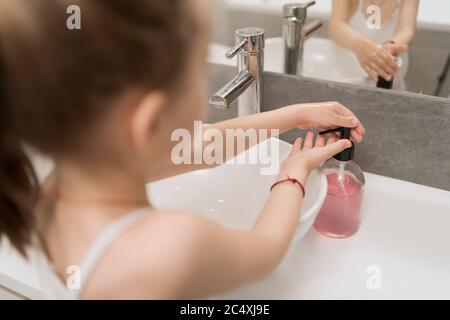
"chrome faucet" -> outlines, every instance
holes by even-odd
[[[315,21],[307,25],[306,26],[307,8],[315,4],[315,0],[302,3],[290,3],[283,6],[283,30],[285,63],[284,68],[285,73],[295,75],[302,75],[303,69],[303,59],[304,45],[305,41],[315,33],[321,29],[323,25],[320,21]]]
[[[265,31],[263,29],[250,27],[236,30],[235,36],[236,40],[236,46],[231,49],[226,53],[226,57],[230,59],[237,55],[237,69],[238,75],[213,95],[209,98],[209,103],[220,109],[227,109],[238,98],[238,117],[240,117],[260,112],[262,103],[262,93],[265,37],[264,36]]]

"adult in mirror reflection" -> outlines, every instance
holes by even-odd
[[[388,81],[395,79],[394,89],[405,90],[404,77],[407,71],[409,45],[413,39],[416,31],[416,23],[419,0],[333,0],[333,7],[329,22],[329,30],[330,38],[340,45],[354,52],[361,66],[369,76],[366,83],[374,85],[380,76]],[[401,59],[397,59],[400,54]]]

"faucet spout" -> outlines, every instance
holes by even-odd
[[[320,21],[316,20],[316,21],[310,23],[304,27],[304,39],[306,40],[308,39],[317,33],[322,29],[323,25],[324,24]]]
[[[255,77],[248,71],[241,71],[235,77],[217,92],[210,97],[209,103],[219,109],[228,109],[233,102],[255,81]]]
[[[295,75],[302,75],[303,71],[303,59],[304,45],[306,40],[321,29],[323,25],[319,20],[306,25],[307,12],[307,8],[315,4],[315,1],[311,1],[307,3],[292,3],[286,4],[283,8],[283,27],[284,49],[285,62],[284,69],[285,73]]]

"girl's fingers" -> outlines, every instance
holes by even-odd
[[[356,127],[359,123],[359,122],[356,117],[352,116],[343,116],[336,113],[334,113],[332,119],[333,117],[332,124],[333,126],[342,127],[347,127],[352,128]]]
[[[337,141],[337,138],[336,138],[332,136],[331,136],[327,139],[326,144],[326,145],[334,143]]]
[[[291,150],[290,156],[291,156],[295,154],[301,150],[302,140],[302,138],[301,137],[297,137],[295,141]]]
[[[396,62],[396,58],[387,52],[382,52],[380,58],[379,58],[384,70],[385,71],[389,74],[393,76],[396,76],[397,73],[399,68]]]
[[[354,141],[361,142],[365,132],[365,128],[360,121],[355,115],[352,111],[345,106],[337,102],[333,102],[331,110],[330,108],[331,113],[327,125],[324,129],[331,129],[337,127],[347,127],[352,128],[351,133],[351,137]],[[338,139],[340,138],[338,133],[330,134]]]
[[[354,141],[361,142],[363,138],[362,135],[360,135],[357,131],[353,130],[351,132],[351,137]]]
[[[377,81],[378,80],[377,73],[368,66],[366,66],[368,65],[364,66],[364,68],[366,72],[369,76],[371,78],[375,81]]]
[[[313,146],[313,141],[314,133],[310,131],[306,134],[306,135],[303,147],[304,150],[311,149]]]
[[[354,133],[360,135],[358,136],[363,136],[365,132],[365,128],[361,125],[358,126],[354,128],[352,128],[352,134]]]
[[[408,51],[409,49],[408,45],[404,44],[394,44],[390,46],[390,49],[393,54],[397,54]]]
[[[371,69],[373,69],[378,75],[382,77],[388,81],[390,81],[391,80],[390,75],[383,70],[377,63],[377,61],[375,61],[370,64]]]
[[[320,135],[316,138],[315,147],[323,147],[325,145],[325,141],[323,137],[324,136],[320,136]]]
[[[321,162],[322,162],[332,157],[342,151],[352,146],[350,140],[344,139],[343,139],[333,143],[328,143],[325,147],[317,149],[317,156],[320,157]]]
[[[389,51],[385,49],[382,45],[378,45],[378,49],[375,55],[375,60],[377,60],[377,63],[380,68],[389,75],[394,76],[396,75],[398,67],[395,61],[395,56],[391,55]]]
[[[361,135],[365,134],[365,129],[361,122],[352,111],[343,105],[339,103],[335,103],[337,104],[334,104],[334,108],[332,110],[336,112],[338,114],[345,117],[352,117],[354,122],[351,126],[350,124],[349,127],[352,127],[354,131],[355,130]]]
[[[397,60],[399,60],[395,57],[389,54],[388,55],[387,57],[389,65],[393,72],[393,76],[397,76],[398,74],[400,69]]]
[[[360,135],[364,135],[365,133],[365,127],[363,126],[361,122],[359,122],[359,125],[355,128],[353,129],[356,130]]]

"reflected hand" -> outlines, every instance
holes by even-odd
[[[397,44],[393,42],[385,42],[387,43],[383,44],[383,48],[387,51],[392,55],[394,56],[398,56],[401,53],[407,52],[409,50],[409,46],[405,44]]]
[[[380,45],[367,39],[358,46],[358,47],[355,53],[361,66],[373,80],[377,81],[379,76],[380,76],[389,82],[396,77],[399,71],[399,68],[397,64],[397,58],[393,55],[397,52],[401,52],[402,48],[398,45],[390,44],[390,47],[386,46]]]

